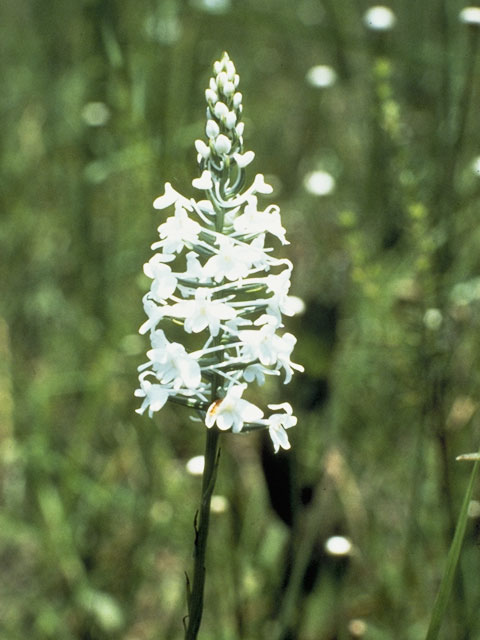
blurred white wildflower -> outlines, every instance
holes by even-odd
[[[364,620],[356,618],[349,621],[348,629],[353,638],[358,638],[362,637],[366,634],[367,630],[367,625]]]
[[[97,127],[104,126],[110,118],[110,111],[107,105],[103,102],[89,102],[84,107],[82,111],[82,117],[84,121],[88,126]]]
[[[478,176],[480,176],[480,155],[473,160],[471,167],[472,167],[473,174],[474,173]]]
[[[191,458],[187,461],[186,466],[187,471],[192,475],[202,475],[204,471],[205,462],[205,458],[202,454]]]
[[[349,555],[352,550],[352,543],[347,537],[336,535],[327,539],[325,543],[325,550],[331,555],[340,556]]]
[[[320,170],[308,173],[305,177],[303,183],[306,190],[311,194],[317,196],[322,196],[329,195],[335,188],[335,179],[330,173]]]
[[[389,8],[385,6],[373,6],[366,11],[364,15],[364,22],[367,27],[373,30],[382,31],[386,31],[392,29],[395,25],[396,21],[396,17],[393,11]]]
[[[468,516],[471,518],[475,518],[475,519],[480,517],[480,502],[476,500],[471,500],[469,504],[468,511]]]
[[[326,88],[332,86],[336,81],[337,75],[333,68],[327,65],[316,65],[309,69],[306,75],[306,79],[307,83],[316,88]]]
[[[273,258],[269,241],[288,245],[278,206],[272,205],[259,210],[258,195],[272,193],[262,174],[257,174],[249,187],[245,189],[245,167],[253,161],[254,154],[243,147],[242,94],[238,91],[239,77],[227,53],[214,64],[214,74],[205,93],[207,104],[206,140],[195,140],[200,177],[193,180],[192,187],[204,193],[204,199],[197,200],[183,196],[166,182],[164,194],[154,200],[154,208],[162,210],[172,206],[175,212],[158,226],[159,239],[151,247],[157,251],[144,266],[144,273],[151,281],[150,291],[144,296],[143,304],[147,319],[140,328],[140,333],[150,333],[151,348],[147,352],[148,361],[139,367],[140,388],[134,394],[143,399],[138,413],[148,412],[150,417],[164,406],[168,400],[191,407],[207,427],[235,432],[264,429],[269,431],[276,451],[290,447],[286,430],[298,422],[289,403],[268,406],[275,413],[265,418],[262,409],[243,397],[251,384],[263,384],[267,375],[283,375],[285,384],[289,382],[294,371],[304,369],[290,360],[296,339],[291,333],[282,332],[284,315],[290,316],[304,309],[301,300],[289,295],[292,266],[289,260]],[[187,334],[199,335],[199,348],[190,352],[183,344],[168,339],[168,328],[179,324]],[[194,463],[189,461],[189,471],[193,473]]]
[[[226,13],[230,10],[231,6],[231,0],[191,0],[192,5],[199,10],[212,14],[222,14]]]
[[[423,319],[424,325],[429,329],[434,331],[438,330],[441,326],[443,321],[443,316],[440,310],[436,308],[430,308],[426,310]]]
[[[466,7],[460,11],[459,17],[460,21],[467,25],[476,26],[480,26],[480,7]]]
[[[221,495],[213,495],[211,501],[211,509],[212,513],[220,514],[226,512],[228,508],[229,504],[227,498]]]

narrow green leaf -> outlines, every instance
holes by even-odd
[[[426,640],[437,640],[440,628],[445,615],[461,550],[466,529],[468,514],[468,510],[479,465],[478,459],[474,465],[472,470],[468,487],[463,502],[456,529],[452,543],[448,554],[446,568],[434,605],[428,631],[426,636]]]

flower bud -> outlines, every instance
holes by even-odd
[[[242,99],[242,94],[239,92],[238,92],[234,94],[233,99],[233,105],[236,109],[237,108],[241,105]]]
[[[229,111],[227,106],[222,102],[217,102],[214,107],[214,113],[217,118],[221,119],[222,117],[226,117]]]
[[[236,123],[237,119],[235,112],[230,111],[226,116],[225,119],[225,126],[229,129],[233,129]]]
[[[229,97],[233,95],[235,91],[235,87],[233,83],[229,81],[227,81],[223,87],[223,92],[225,96]]]
[[[232,81],[235,75],[235,67],[234,63],[230,60],[229,59],[225,66],[226,70],[226,74],[229,81]]]
[[[223,155],[228,154],[231,149],[231,142],[225,135],[221,134],[215,139],[214,146],[218,154]]]
[[[209,139],[214,138],[218,136],[220,131],[218,124],[213,120],[208,120],[206,126],[206,134]]]
[[[217,102],[218,98],[218,97],[217,93],[208,88],[205,91],[205,95],[207,102],[215,104]]]
[[[225,84],[228,80],[227,75],[223,70],[217,77],[216,80],[218,87],[222,90]]]

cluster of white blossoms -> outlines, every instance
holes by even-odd
[[[151,286],[143,301],[147,319],[140,328],[140,334],[150,332],[151,348],[147,353],[148,362],[139,367],[140,388],[134,394],[144,399],[138,413],[148,412],[151,418],[168,400],[185,405],[195,410],[207,427],[237,432],[268,428],[276,451],[290,447],[286,430],[295,425],[297,420],[289,403],[267,406],[274,412],[266,418],[262,409],[242,397],[251,382],[262,386],[267,375],[281,375],[288,384],[294,370],[304,370],[290,359],[297,338],[283,330],[282,315],[293,316],[301,307],[301,300],[288,295],[292,266],[290,260],[274,258],[265,242],[273,238],[282,244],[287,244],[278,206],[272,205],[259,211],[257,194],[269,194],[272,190],[261,174],[256,175],[251,186],[245,189],[245,168],[254,158],[254,152],[243,150],[242,96],[238,89],[239,77],[229,56],[224,52],[222,59],[214,63],[214,74],[205,93],[207,104],[206,142],[197,139],[195,143],[201,175],[192,182],[193,187],[204,193],[206,198],[198,200],[182,196],[167,182],[164,194],[153,201],[156,209],[174,208],[174,213],[158,226],[159,240],[151,246],[156,252],[144,267],[144,272],[151,280]],[[180,325],[187,334],[198,334],[204,344],[198,350],[188,351],[182,343],[169,341],[167,333],[174,325]]]

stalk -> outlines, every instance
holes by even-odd
[[[205,466],[203,475],[200,507],[195,518],[194,569],[192,587],[188,597],[188,621],[185,633],[185,640],[196,640],[203,615],[204,590],[206,571],[205,560],[209,527],[211,499],[215,485],[220,451],[218,447],[219,435],[218,428],[206,429],[205,456]]]

